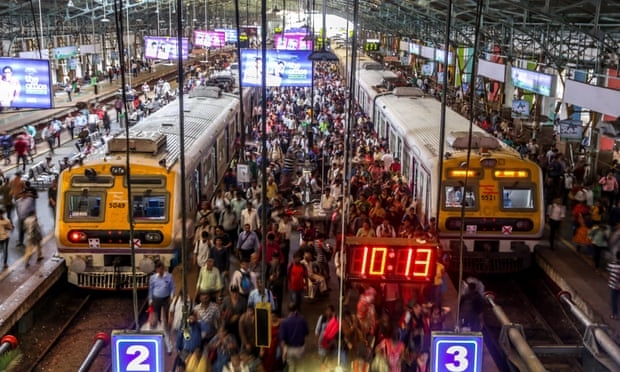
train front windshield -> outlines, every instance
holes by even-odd
[[[520,188],[522,189],[504,187],[502,192],[503,202],[503,209],[532,209],[536,206],[534,204],[535,196],[533,190]]]
[[[72,219],[98,219],[102,216],[101,209],[103,195],[101,195],[90,193],[82,193],[80,194],[73,194],[68,196],[68,217]]]
[[[463,201],[466,208],[476,208],[476,195],[471,185],[466,188],[460,186],[445,186],[445,208],[461,208]]]
[[[156,220],[158,221],[167,220],[167,197],[164,195],[155,195],[145,196],[139,195],[137,196],[133,196],[133,217],[138,220]]]

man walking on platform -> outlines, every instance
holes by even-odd
[[[171,274],[165,271],[164,263],[158,260],[155,264],[155,273],[150,277],[148,297],[149,305],[152,306],[153,311],[158,320],[162,315],[162,308],[163,310],[163,320],[164,329],[167,330],[168,326],[167,318],[169,311],[169,307],[171,300],[175,294],[175,288],[173,279]]]
[[[297,306],[293,303],[289,303],[289,316],[281,322],[279,335],[281,340],[282,358],[287,364],[287,370],[290,372],[295,372],[297,366],[303,355],[305,348],[305,338],[309,333],[308,324],[306,320],[298,311]]]
[[[555,238],[560,228],[561,224],[565,217],[566,213],[566,206],[562,205],[561,198],[558,197],[553,200],[553,203],[548,206],[547,211],[547,216],[550,228],[549,241],[550,249],[554,251],[555,245]]]

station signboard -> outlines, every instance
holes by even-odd
[[[431,336],[431,371],[460,372],[482,372],[483,341],[483,335],[480,333],[459,333],[433,332]]]
[[[160,332],[147,333],[143,332],[138,333],[129,331],[113,331],[111,344],[112,358],[112,372],[136,372],[140,371],[157,372],[163,372],[165,368],[164,363],[164,352],[163,348],[164,342],[164,334]]]

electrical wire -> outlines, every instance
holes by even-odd
[[[466,196],[469,177],[473,128],[474,118],[474,94],[470,91],[469,102],[470,111],[471,113],[469,123],[467,159],[466,173],[461,202],[461,206],[459,242],[459,269],[457,295],[458,300],[457,303],[456,317],[457,323],[456,327],[460,330],[460,302],[463,290],[463,256],[465,221],[465,205],[464,200]],[[477,0],[476,19],[474,45],[471,80],[469,85],[472,92],[475,86],[477,59],[479,39],[480,37],[480,26],[482,15],[482,0]],[[443,73],[447,74],[447,70]],[[444,100],[446,99],[444,94]]]

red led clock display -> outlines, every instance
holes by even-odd
[[[404,281],[427,282],[433,280],[435,272],[436,260],[436,249],[433,245],[411,246],[369,245],[348,245],[347,250],[347,261],[346,265],[347,279],[361,281],[368,280],[391,281]]]

